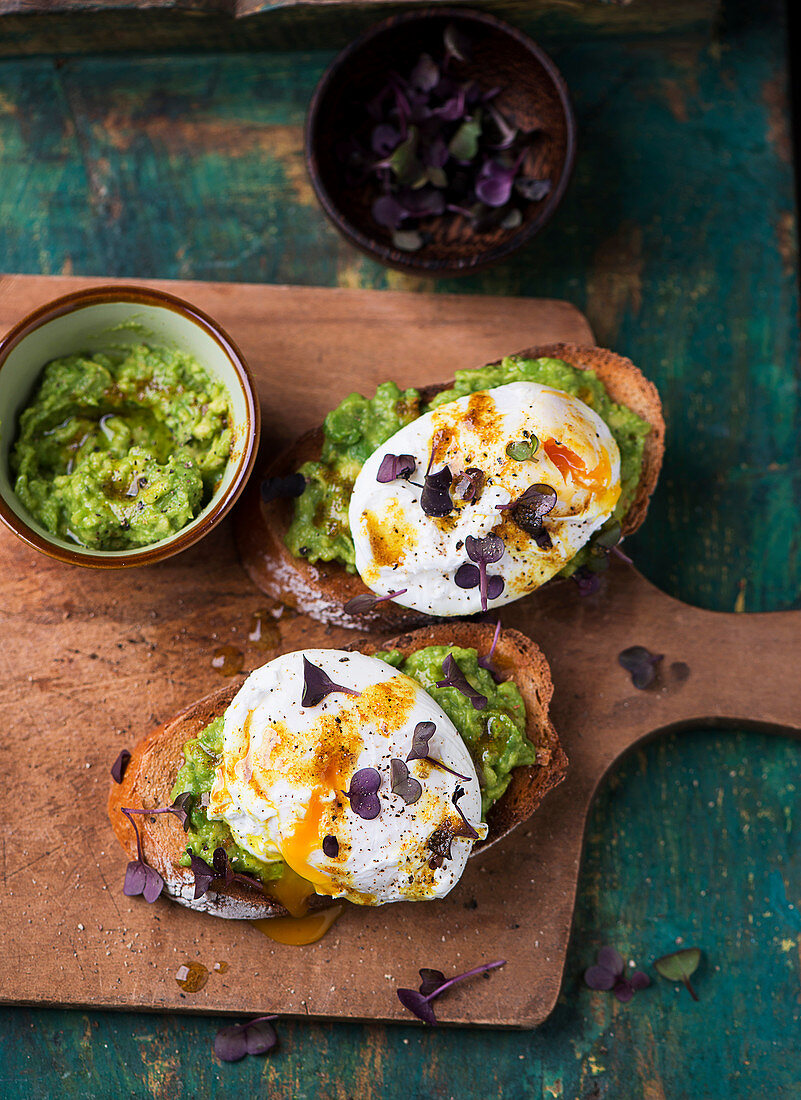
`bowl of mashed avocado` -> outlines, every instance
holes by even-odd
[[[0,342],[0,518],[26,543],[62,561],[96,567],[131,566],[162,560],[197,542],[227,513],[243,489],[256,457],[260,423],[259,408],[249,370],[235,344],[213,320],[186,302],[155,289],[104,286],[61,297],[25,318]]]

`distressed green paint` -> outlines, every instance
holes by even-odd
[[[9,1098],[267,1096],[279,1100],[478,1097],[727,1098],[797,1094],[801,921],[801,846],[798,835],[801,747],[784,738],[716,731],[663,739],[631,755],[606,783],[591,819],[563,997],[553,1017],[534,1033],[455,1032],[329,1024],[283,1024],[281,1050],[274,1058],[221,1067],[209,1054],[216,1021],[126,1014],[1,1010],[0,1094]],[[559,42],[556,56],[574,92],[581,133],[576,179],[555,221],[530,249],[484,275],[434,288],[567,297],[585,308],[600,338],[632,356],[660,384],[669,416],[668,460],[647,525],[632,543],[639,566],[671,592],[707,606],[756,610],[801,604],[801,512],[796,263],[792,172],[786,140],[784,33],[771,6],[731,0],[722,42],[706,45],[674,39]],[[0,263],[6,269],[427,288],[363,260],[338,238],[310,199],[301,169],[301,128],[306,101],[330,53],[220,55],[7,61],[0,65]],[[682,988],[659,980],[627,1006],[582,987],[581,974],[602,942],[612,942],[642,966],[681,943],[704,948],[696,1006]]]

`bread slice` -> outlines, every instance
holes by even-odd
[[[306,433],[251,480],[235,515],[235,532],[240,558],[253,583],[278,601],[323,622],[359,629],[405,629],[431,620],[421,613],[386,601],[370,611],[351,617],[343,607],[353,597],[370,592],[358,574],[350,574],[340,563],[311,563],[294,557],[285,545],[285,536],[293,516],[294,500],[280,499],[263,505],[259,486],[264,478],[292,474],[306,461],[319,460],[323,441],[322,426]],[[571,344],[553,344],[526,349],[516,354],[525,358],[553,357],[562,359],[574,367],[593,370],[604,384],[612,400],[631,409],[651,425],[651,431],[645,440],[643,469],[634,501],[622,522],[623,535],[631,534],[641,525],[658,478],[664,452],[665,425],[657,389],[630,360],[605,349]],[[452,381],[421,389],[424,402],[453,385]]]
[[[537,746],[539,763],[514,769],[509,787],[488,812],[488,839],[474,847],[476,852],[496,842],[533,814],[547,792],[563,780],[568,761],[547,713],[553,690],[547,661],[534,643],[515,630],[503,630],[492,658],[500,676],[514,679],[526,704],[528,738]],[[129,859],[136,859],[136,843],[133,829],[120,807],[155,809],[170,804],[170,793],[183,760],[183,746],[214,718],[223,714],[241,685],[241,679],[201,699],[145,737],[133,751],[121,784],[113,783],[107,806],[113,830]],[[225,918],[254,919],[288,915],[281,903],[238,881],[195,900],[193,873],[178,863],[185,849],[185,835],[178,819],[170,813],[153,816],[136,815],[146,861],[163,875],[167,895],[185,906]],[[383,640],[361,639],[349,648],[371,655],[377,650],[397,648],[405,655],[427,646],[451,644],[487,653],[492,643],[493,627],[487,624],[456,622],[433,624],[418,631]],[[332,904],[329,898],[313,894],[309,908],[320,909]]]

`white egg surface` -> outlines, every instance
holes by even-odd
[[[224,715],[223,754],[210,795],[208,817],[227,821],[238,844],[263,861],[281,860],[322,894],[366,905],[443,897],[459,881],[474,840],[455,834],[465,827],[454,802],[483,839],[487,827],[481,824],[481,797],[476,771],[461,736],[437,703],[413,680],[378,659],[346,651],[313,649],[282,655],[250,674]],[[409,773],[422,787],[419,798],[411,804],[392,791],[391,760],[407,761],[417,723],[435,723],[427,754],[467,778],[462,780],[424,759],[407,763]],[[356,811],[360,803],[347,797],[354,774],[372,768],[380,811],[369,820]],[[337,685],[353,692],[332,691],[314,705],[302,705],[306,672],[304,658]],[[451,852],[447,859],[436,858],[443,851]]]
[[[534,382],[514,382],[443,404],[402,428],[367,459],[355,482],[349,509],[349,522],[356,549],[356,568],[367,586],[382,597],[404,590],[394,602],[436,616],[468,615],[482,609],[481,586],[459,587],[454,578],[461,567],[470,564],[465,539],[496,535],[503,541],[503,556],[486,567],[489,576],[503,579],[491,582],[488,606],[499,606],[528,594],[557,573],[610,517],[621,493],[619,449],[605,421],[579,398]],[[514,521],[515,510],[508,508],[532,485],[545,485],[556,492],[556,503],[541,523],[547,535],[544,546]],[[435,474],[447,467],[452,477],[449,515],[428,516],[420,506],[425,473]],[[412,474],[382,484],[376,478],[387,455],[411,455],[416,462]],[[460,499],[462,476],[467,470],[482,472],[480,493],[473,502]],[[529,458],[512,458],[507,449],[516,454],[533,452]]]

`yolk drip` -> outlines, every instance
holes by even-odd
[[[300,946],[312,944],[323,937],[345,910],[343,905],[333,905],[323,910],[298,917],[282,917],[254,921],[253,924],[264,934],[276,942],[289,945]]]
[[[311,865],[308,861],[312,852],[320,848],[322,843],[321,828],[323,811],[322,792],[320,786],[316,786],[312,792],[305,815],[281,847],[281,854],[284,861],[294,872],[313,885],[315,892],[322,894],[332,894],[336,888],[329,876]]]
[[[315,891],[312,885],[307,879],[303,878],[286,865],[280,879],[270,882],[266,887],[266,892],[286,909],[292,918],[301,918],[307,914],[309,898],[314,895]]]
[[[552,439],[543,442],[542,448],[566,481],[569,476],[573,482],[591,491],[600,492],[609,487],[611,479],[611,464],[606,450],[602,448],[600,461],[592,470],[588,471],[581,457],[569,448]]]

